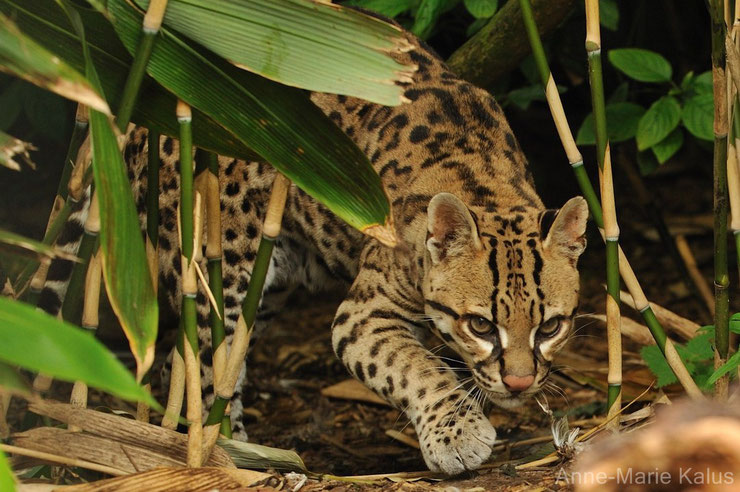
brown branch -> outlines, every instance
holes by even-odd
[[[531,51],[530,45],[525,29],[519,2],[510,1],[477,33],[453,53],[447,61],[451,69],[463,78],[483,87],[489,86],[502,76],[515,68]],[[541,36],[545,37],[557,28],[575,8],[576,0],[532,0],[532,6],[535,19]]]

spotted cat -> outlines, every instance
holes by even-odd
[[[419,65],[413,81],[403,88],[407,104],[390,108],[343,96],[312,94],[312,100],[369,156],[389,196],[400,245],[393,250],[357,232],[295,186],[290,189],[281,234],[276,243],[257,320],[257,332],[264,328],[289,294],[300,284],[316,291],[333,285],[349,288],[331,326],[334,350],[351,374],[396,407],[403,410],[416,429],[424,459],[430,469],[452,475],[479,467],[489,456],[497,434],[481,408],[483,398],[508,407],[518,405],[542,388],[553,358],[569,336],[578,301],[579,279],[575,263],[585,247],[586,203],[580,196],[570,200],[558,211],[547,211],[536,193],[523,154],[498,104],[489,93],[457,78],[440,59],[411,35],[405,34],[416,49],[398,56],[400,61]],[[274,171],[268,164],[220,157],[226,330],[231,336],[250,280]],[[164,136],[161,141],[160,285],[176,310],[180,295],[180,273],[176,218],[178,199],[178,142]],[[139,127],[129,134],[125,152],[137,204],[143,212],[146,191],[147,131]],[[201,291],[198,296],[198,321],[204,371],[203,383],[208,402],[212,400],[207,298]],[[471,377],[460,380],[455,371],[421,342],[431,331],[464,360]],[[68,267],[56,262],[41,298],[45,309],[57,313]],[[74,251],[86,213],[84,206],[73,214],[68,228],[59,245]],[[236,391],[231,413],[236,434],[242,434],[240,388]]]

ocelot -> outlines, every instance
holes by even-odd
[[[300,284],[314,290],[343,285],[348,290],[331,326],[334,351],[351,374],[403,412],[416,428],[424,458],[430,469],[452,474],[479,467],[489,456],[497,434],[480,407],[483,397],[503,406],[515,406],[539,391],[548,375],[554,355],[568,339],[578,302],[579,280],[576,264],[585,247],[586,203],[580,196],[570,200],[558,211],[546,210],[537,194],[523,154],[500,107],[489,93],[456,77],[439,58],[410,34],[405,34],[416,49],[398,56],[419,66],[411,82],[403,87],[409,103],[389,108],[350,97],[313,93],[312,99],[369,157],[387,190],[401,247],[392,249],[366,237],[334,216],[328,209],[294,186],[290,188],[282,227],[267,276],[256,332],[264,329],[289,294]],[[276,173],[269,164],[220,157],[226,331],[232,334],[248,284],[260,236],[268,195]],[[160,144],[161,166],[160,283],[175,311],[180,304],[180,272],[176,216],[179,194],[178,141],[163,136]],[[138,127],[129,133],[125,153],[134,192],[144,224],[148,130]],[[197,298],[204,389],[207,403],[213,400],[207,297],[201,291]],[[70,267],[60,261],[53,263],[41,304],[50,313],[58,312]],[[465,382],[420,341],[431,331],[460,356],[472,376]],[[73,251],[77,248],[87,210],[82,205],[72,216],[57,245]],[[243,435],[241,393],[237,388],[231,411],[236,436]]]

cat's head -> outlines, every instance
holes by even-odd
[[[588,211],[585,200],[580,197],[572,198],[559,210],[538,210],[533,208],[517,207],[502,215],[469,208],[453,194],[440,193],[431,200],[428,207],[427,257],[423,285],[425,313],[432,321],[435,330],[445,343],[458,353],[470,370],[476,384],[491,401],[512,407],[541,389],[550,370],[553,358],[569,337],[578,303],[579,279],[576,263],[586,246],[585,233]]]

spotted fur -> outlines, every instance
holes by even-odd
[[[350,97],[314,94],[311,99],[365,152],[377,171],[390,198],[400,246],[392,250],[361,235],[295,186],[290,188],[282,229],[271,261],[257,323],[259,333],[294,288],[300,285],[316,290],[336,285],[349,288],[332,325],[332,341],[337,356],[354,376],[406,414],[415,427],[428,468],[452,474],[476,468],[489,457],[496,433],[481,409],[482,398],[512,407],[542,388],[553,357],[569,334],[578,299],[577,259],[583,250],[587,210],[583,198],[573,198],[557,213],[546,211],[534,188],[524,156],[498,104],[488,93],[454,76],[437,56],[408,36],[416,50],[398,56],[419,66],[413,82],[403,89],[409,104],[388,108]],[[268,164],[220,157],[226,333],[232,335],[256,255],[268,194],[276,173]],[[178,200],[178,142],[164,136],[161,141],[160,286],[176,310],[180,299],[180,271],[176,219]],[[125,151],[137,204],[144,215],[147,149],[146,130],[139,128],[130,133]],[[209,403],[213,399],[207,300],[202,291],[197,297],[204,389]],[[461,381],[454,370],[421,343],[430,331],[460,355],[472,377]],[[58,311],[61,273],[57,272],[44,290],[45,308]],[[239,387],[230,411],[237,434],[243,433]],[[79,235],[83,212],[72,218],[68,228]],[[62,239],[73,247],[76,241]]]

